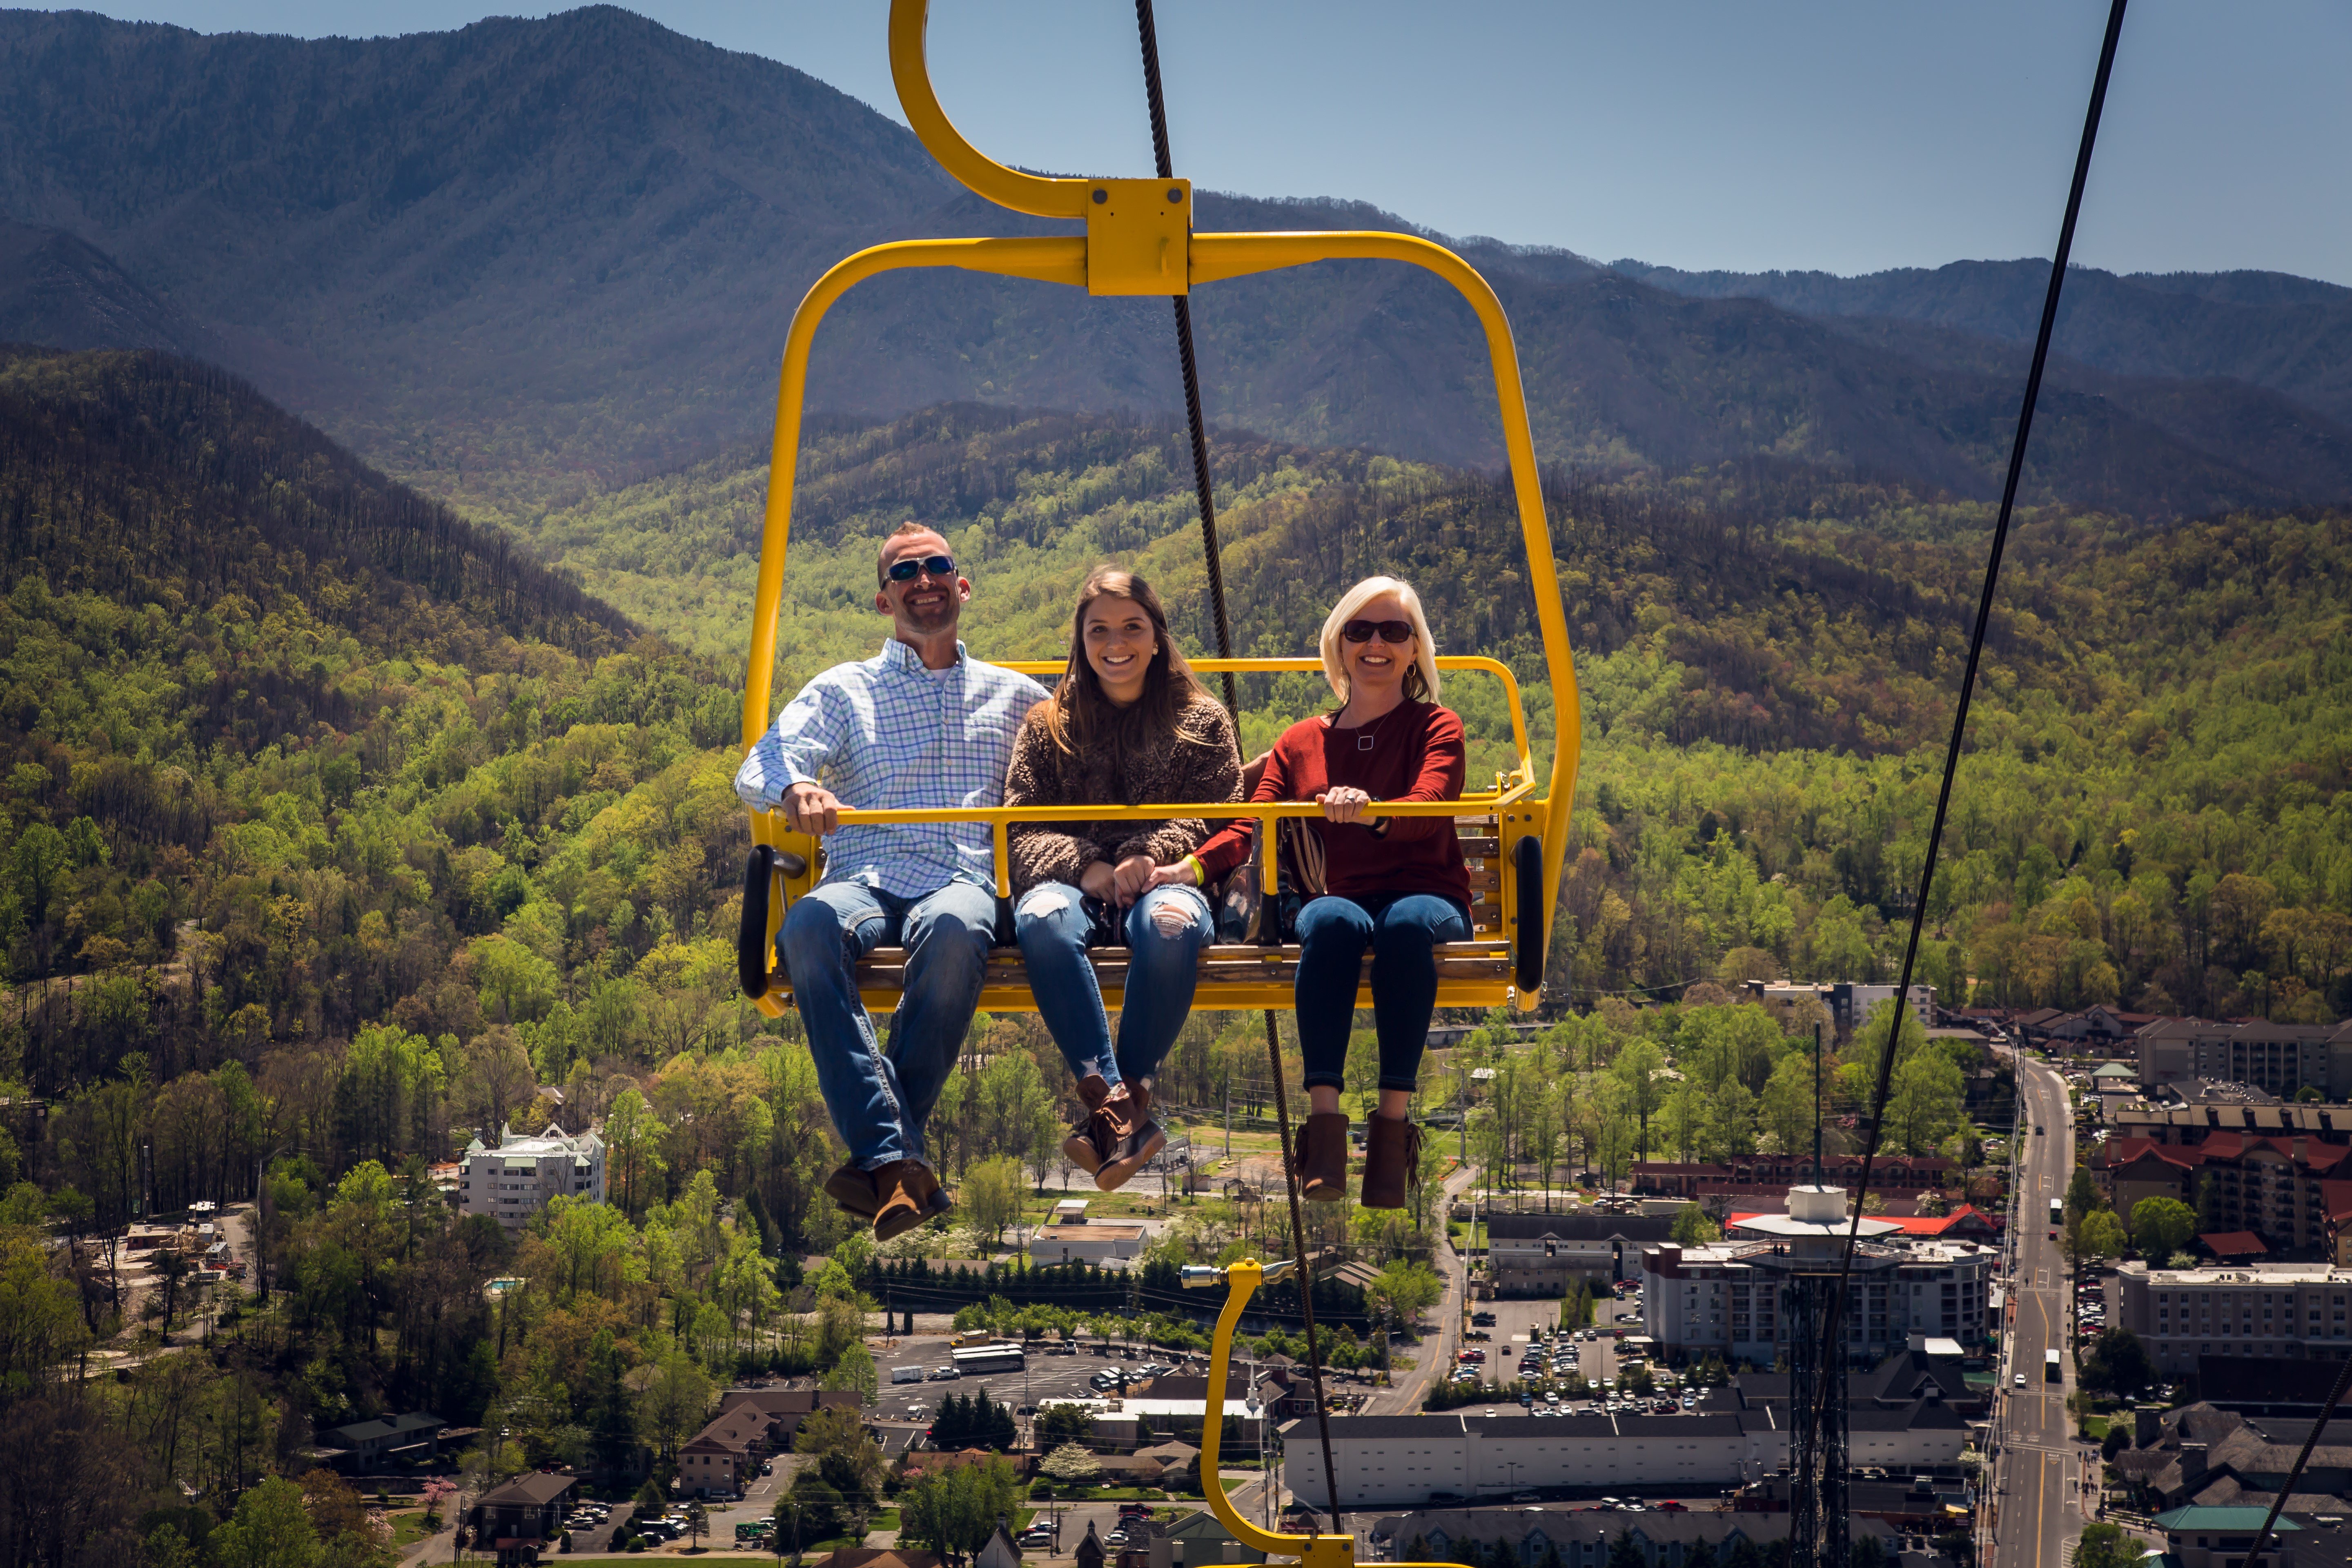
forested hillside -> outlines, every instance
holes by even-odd
[[[2230,517],[2147,534],[2126,521],[2048,510],[2021,519],[1997,612],[1937,909],[1931,979],[1976,974],[1989,1000],[2329,1016],[2352,1010],[2343,980],[2352,950],[2352,808],[2346,791],[2348,521],[2338,512]],[[1989,508],[1937,502],[1790,464],[1751,463],[1662,488],[1555,471],[1547,492],[1585,708],[1580,819],[1591,852],[1570,878],[1577,993],[1687,984],[1745,947],[1801,975],[1878,972],[1892,952],[1887,921],[1907,917],[1980,570]],[[1055,657],[1076,583],[1097,558],[1125,558],[1153,577],[1199,647],[1206,641],[1205,581],[1178,432],[963,406],[814,439],[787,574],[777,691],[871,645],[882,628],[866,611],[873,539],[905,515],[943,521],[976,585],[968,640],[996,657]],[[1445,651],[1493,653],[1520,671],[1539,750],[1554,733],[1509,493],[1482,476],[1221,434],[1213,441],[1237,651],[1303,656],[1338,586],[1391,569],[1422,585]],[[765,470],[716,462],[539,518],[530,537],[610,598],[732,664],[744,646]],[[1248,681],[1244,735],[1259,745],[1323,700],[1317,678]],[[1487,766],[1508,733],[1488,682],[1456,687]]]
[[[359,1568],[383,1561],[339,1482],[289,1483],[319,1428],[421,1404],[512,1439],[465,1458],[469,1476],[650,1450],[667,1466],[724,1376],[818,1366],[858,1387],[856,1285],[877,1279],[818,1185],[840,1156],[793,1020],[766,1021],[735,994],[731,937],[745,826],[729,784],[758,470],[713,463],[537,519],[537,542],[589,586],[505,550],[214,370],[144,353],[0,356],[0,1549],[23,1561],[239,1563],[240,1543],[284,1528]],[[1663,489],[1556,471],[1546,487],[1580,670],[1586,742],[1544,1035],[1475,1030],[1465,1048],[1498,1069],[1472,1128],[1490,1166],[1621,1170],[1642,1149],[1719,1156],[1787,1145],[1811,1126],[1810,1065],[1773,1023],[1704,982],[1885,974],[1908,907],[1984,516],[1786,464],[1748,464]],[[2324,1021],[2352,1009],[2352,796],[2346,756],[2350,521],[2334,512],[2234,517],[2158,531],[2051,510],[2023,518],[1933,918],[1926,979],[1991,1002],[2090,1002]],[[875,536],[909,512],[940,521],[979,586],[966,629],[983,652],[1051,653],[1077,576],[1105,555],[1142,564],[1197,629],[1202,581],[1180,444],[1167,428],[964,406],[819,435],[789,577],[783,686],[884,635],[868,605]],[[1554,735],[1509,498],[1478,475],[1220,434],[1215,444],[1237,630],[1249,652],[1301,653],[1339,587],[1383,568],[1421,583],[1444,648],[1504,656],[1527,678],[1538,746]],[[930,1132],[963,1232],[902,1237],[888,1267],[944,1246],[990,1249],[1058,1149],[1067,1071],[1034,1018],[981,1016]],[[78,1235],[266,1185],[267,1289],[226,1294],[211,1355],[156,1354],[175,1298],[120,1291],[99,1247],[50,1251],[36,1226]],[[594,1121],[611,1152],[610,1203],[557,1202],[519,1235],[436,1207],[425,1170],[476,1131]],[[1260,1110],[1272,1089],[1254,1018],[1195,1015],[1160,1073],[1164,1102]],[[1960,1062],[1914,1045],[1888,1110],[1893,1147],[1955,1150]],[[1254,743],[1324,701],[1312,677],[1250,681],[1244,725]],[[1417,1222],[1341,1210],[1315,1223],[1406,1268]],[[1177,1227],[1161,1263],[1255,1246],[1221,1205]],[[1465,680],[1448,690],[1496,759],[1501,710]],[[1019,1288],[1099,1312],[1100,1280],[1032,1277]],[[782,1310],[803,1254],[831,1252],[805,1314]],[[111,1382],[81,1377],[86,1352],[152,1358]],[[1832,1109],[1859,1108],[1861,1057],[1835,1066]],[[1360,1029],[1348,1072],[1368,1087],[1375,1049]],[[530,1282],[494,1310],[483,1285],[499,1274]]]
[[[0,329],[69,348],[144,343],[221,358],[387,469],[467,506],[513,517],[546,500],[700,459],[765,431],[785,329],[803,290],[836,259],[887,238],[1067,229],[992,208],[949,183],[905,128],[786,65],[715,48],[601,5],[541,19],[491,18],[456,31],[364,39],[212,35],[79,13],[0,12]],[[1980,500],[1997,491],[2019,384],[2013,367],[1815,318],[1812,300],[1652,284],[1561,251],[1467,239],[1461,248],[1493,281],[1513,319],[1538,448],[1547,459],[1669,471],[1772,453]],[[2127,313],[2110,338],[2145,337],[2109,374],[2062,361],[2044,398],[2027,493],[2140,517],[2352,500],[2352,428],[2326,375],[2269,374],[2298,330],[2318,333],[2297,363],[2326,360],[2329,321],[2206,306],[2182,288],[2168,310]],[[1468,308],[1436,279],[1391,264],[1339,263],[1221,283],[1194,300],[1202,381],[1213,416],[1288,440],[1459,464],[1499,465],[1502,449],[1485,347]],[[1107,413],[1181,406],[1165,307],[974,274],[880,279],[854,291],[830,314],[811,362],[814,406],[869,419],[960,398]],[[1202,229],[1414,228],[1407,218],[1339,198],[1284,200],[1202,192]]]

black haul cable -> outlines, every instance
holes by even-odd
[[[1887,1036],[1877,1064],[1870,1128],[1853,1202],[1853,1213],[1837,1289],[1822,1317],[1822,1366],[1831,1367],[1829,1357],[1842,1353],[1841,1325],[1866,1193],[1880,1140],[1903,1010],[1909,1005],[1910,986],[1990,613],[2095,141],[2128,0],[2113,0],[2099,57],[2031,363],[1971,637]],[[1826,1420],[1830,1391],[1843,1381],[1826,1376],[1810,1418],[1818,1439]]]
[[[1307,1363],[1321,1443],[1332,1531],[1339,1533],[1341,1514],[1321,1362],[1321,1345],[1315,1323],[1312,1296],[1315,1270],[1307,1248],[1276,1015],[1269,1009],[1262,1015],[1272,1068],[1279,1138],[1297,1267],[1295,1278],[1307,1343]],[[1178,293],[1172,302],[1218,657],[1230,659],[1233,649],[1188,296]],[[1173,176],[1151,0],[1137,0],[1136,8],[1157,174],[1163,181]],[[1223,671],[1223,696],[1238,734],[1237,687],[1233,672]],[[1262,832],[1261,854],[1274,854],[1270,824]]]

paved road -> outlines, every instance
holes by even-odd
[[[2064,1383],[2044,1382],[2045,1351],[2057,1347],[2065,1355],[2070,1329],[2063,1254],[2049,1234],[2049,1200],[2063,1197],[2073,1166],[2071,1115],[2063,1081],[2055,1071],[2021,1055],[2018,1065],[2024,1095],[2024,1124],[2019,1128],[2021,1191],[2008,1357],[2002,1370],[2001,1454],[1996,1468],[1994,1568],[2032,1568],[2060,1563],[2068,1543],[2081,1532],[2082,1449],[2071,1436],[2064,1397],[2074,1387],[2071,1355],[2066,1360]],[[2024,1389],[2014,1386],[2019,1373],[2027,1379]]]
[[[1437,1240],[1432,1264],[1445,1282],[1445,1294],[1434,1310],[1437,1328],[1412,1351],[1418,1364],[1397,1379],[1392,1388],[1373,1393],[1367,1401],[1367,1414],[1404,1414],[1419,1412],[1434,1380],[1450,1373],[1462,1341],[1466,1270],[1444,1229],[1444,1216],[1453,1201],[1475,1180],[1475,1167],[1464,1166],[1446,1179],[1438,1205]]]

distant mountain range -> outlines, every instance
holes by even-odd
[[[77,13],[0,11],[0,338],[70,347],[158,345],[228,364],[393,471],[437,491],[495,505],[631,479],[710,454],[766,426],[786,323],[806,285],[840,256],[887,237],[1053,230],[991,209],[948,182],[907,130],[799,70],[690,40],[622,10],[598,5],[541,21],[488,20],[455,32],[369,40],[215,36]],[[1551,460],[1677,469],[1762,453],[1857,471],[1935,494],[1983,499],[1997,489],[2044,266],[1991,262],[1872,277],[1695,275],[1475,240],[1461,247],[1496,283],[1517,329],[1540,449]],[[2147,516],[2352,497],[2352,291],[2266,273],[2150,279],[2078,277],[2028,478],[2033,495]],[[1489,466],[1501,456],[1490,384],[1470,313],[1435,280],[1375,263],[1218,284],[1195,300],[1211,416],[1281,439]],[[961,397],[1032,407],[1158,412],[1180,405],[1166,307],[964,275],[887,279],[857,289],[826,324],[812,376],[816,407],[874,418]],[[1202,227],[1412,226],[1360,205],[1203,195]]]

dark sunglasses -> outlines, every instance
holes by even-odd
[[[1351,619],[1342,624],[1341,636],[1349,643],[1361,644],[1370,641],[1376,634],[1384,642],[1394,645],[1409,643],[1416,634],[1411,622],[1400,619],[1375,621],[1361,619]]]
[[[927,572],[935,578],[952,579],[957,570],[953,559],[946,555],[931,555],[924,557],[907,556],[893,562],[886,573],[890,581],[901,583],[912,581],[919,571]]]

